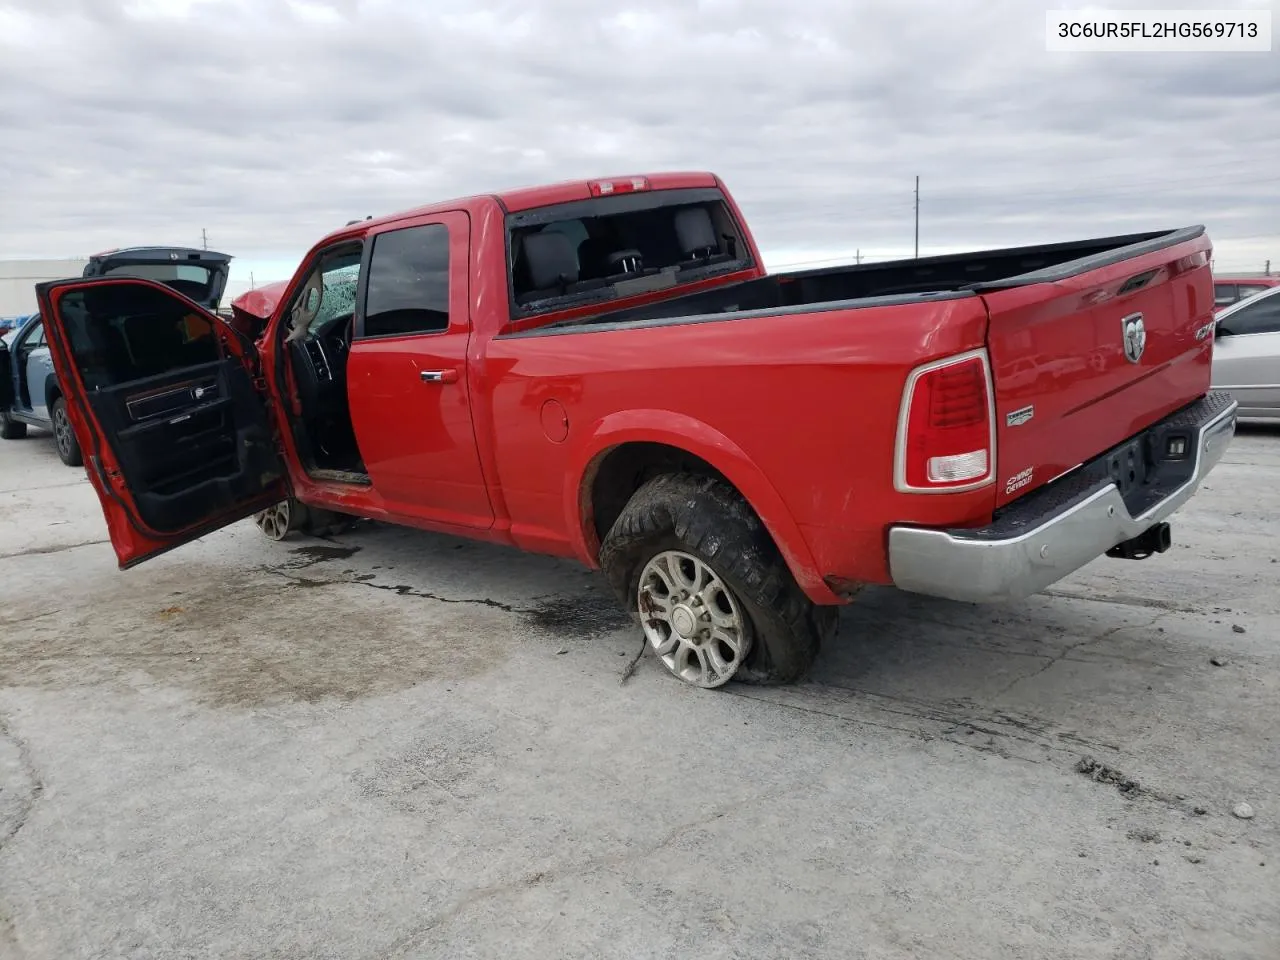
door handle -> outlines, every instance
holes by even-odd
[[[420,377],[423,382],[430,383],[455,383],[458,379],[458,371],[455,369],[448,369],[444,370],[426,370],[420,371]]]

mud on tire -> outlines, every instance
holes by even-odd
[[[649,480],[634,494],[602,542],[599,560],[607,579],[625,608],[635,614],[639,573],[652,556],[674,548],[696,555],[715,569],[745,609],[755,633],[751,651],[733,679],[748,683],[773,685],[796,682],[806,674],[824,641],[835,636],[839,608],[817,606],[802,592],[764,526],[744,499],[729,484],[715,478],[671,473]]]

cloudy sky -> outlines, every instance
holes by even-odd
[[[310,244],[343,222],[453,196],[552,180],[677,168],[713,169],[728,179],[773,265],[911,253],[914,176],[921,176],[921,252],[1068,239],[1204,222],[1215,239],[1218,269],[1280,269],[1280,53],[1070,54],[1045,52],[1045,10],[1080,4],[1019,0],[372,0],[0,0],[0,257],[76,256],[113,246],[148,243],[199,244],[205,228],[210,247],[236,255],[238,281],[282,279]],[[1113,7],[1253,7],[1276,10],[1271,2],[1136,2]]]

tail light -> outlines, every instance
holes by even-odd
[[[899,420],[895,469],[895,487],[902,492],[945,492],[970,489],[992,481],[995,468],[995,435],[991,379],[986,350],[979,350],[925,365],[912,372],[906,383]]]
[[[648,179],[641,177],[616,180],[596,181],[589,184],[589,188],[592,196],[597,197],[615,194],[645,191],[649,189]]]

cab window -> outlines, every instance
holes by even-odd
[[[32,349],[45,345],[46,344],[44,327],[42,321],[37,321],[33,326],[26,334],[20,347]]]
[[[375,236],[369,263],[362,335],[368,337],[438,333],[447,330],[449,323],[449,233],[447,225],[436,223],[389,231]]]

